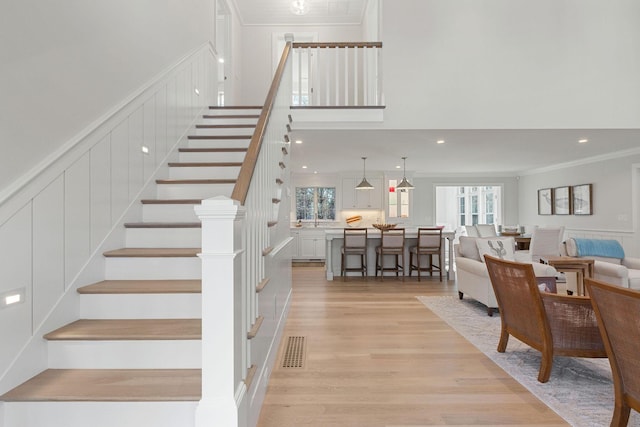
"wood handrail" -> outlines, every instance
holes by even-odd
[[[293,42],[293,48],[382,48],[382,42],[324,42],[320,43],[306,42]]]
[[[291,42],[287,42],[282,55],[269,91],[264,104],[248,149],[235,186],[232,193],[231,198],[238,201],[244,206],[246,199],[261,148],[266,129],[275,101],[276,97],[284,72],[287,60],[291,50]]]

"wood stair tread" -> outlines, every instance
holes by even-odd
[[[195,279],[193,280],[106,280],[78,288],[77,292],[81,294],[158,294],[181,293],[201,293],[201,279]]]
[[[169,162],[168,165],[170,167],[238,167],[242,166],[242,162]]]
[[[109,251],[102,253],[106,257],[197,257],[197,254],[201,252],[201,248],[123,248]]]
[[[157,179],[156,182],[158,184],[235,184],[237,180],[235,179]]]
[[[259,118],[259,114],[229,114],[211,115],[205,114],[202,118],[209,119],[257,119]]]
[[[48,369],[1,396],[0,401],[111,401],[116,402],[139,401],[199,401],[201,397],[201,369]]]
[[[201,124],[197,124],[195,129],[241,129],[254,128],[257,126],[254,124]]]
[[[70,340],[79,341],[120,340],[201,340],[201,319],[80,319],[48,333],[43,336],[46,340],[66,341]]]
[[[197,205],[202,203],[202,199],[142,199],[141,202],[143,204],[188,204]]]
[[[218,153],[243,152],[247,152],[248,150],[247,148],[225,147],[217,148],[213,147],[209,148],[200,148],[184,147],[178,149],[179,152],[190,153],[212,153],[210,152]]]
[[[125,228],[201,228],[201,223],[199,222],[144,222],[140,222],[136,223],[124,223]]]
[[[211,110],[236,110],[243,109],[247,110],[256,109],[262,110],[263,106],[209,106],[210,111]]]
[[[189,135],[187,139],[196,140],[236,140],[251,139],[252,135]]]

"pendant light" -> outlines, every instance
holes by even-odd
[[[362,157],[363,161],[363,178],[361,182],[354,188],[357,190],[370,190],[374,189],[373,185],[372,185],[367,181],[366,176],[366,157]]]
[[[403,178],[401,182],[396,186],[396,189],[405,190],[415,189],[414,188],[414,187],[406,178],[406,157],[402,157],[403,161]]]

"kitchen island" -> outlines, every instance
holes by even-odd
[[[325,262],[326,276],[327,280],[333,280],[334,276],[340,276],[341,266],[341,247],[343,246],[344,234],[342,228],[335,228],[325,230],[326,246],[326,258]],[[377,229],[373,228],[368,228],[367,256],[368,276],[375,276],[375,247],[379,245],[381,232]],[[445,259],[444,254],[448,254],[448,267],[446,270],[446,276],[448,280],[450,276],[449,273],[453,260],[453,241],[455,237],[455,230],[443,230],[442,259]],[[418,231],[418,227],[405,227],[405,262],[406,260],[405,272],[409,272],[409,248],[416,245]]]

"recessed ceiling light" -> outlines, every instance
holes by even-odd
[[[302,166],[303,169],[307,169],[307,166],[305,165]]]
[[[301,140],[296,140],[295,143],[297,144],[301,144],[304,142]]]
[[[588,139],[581,139],[577,141],[580,143],[584,143],[588,142]]]
[[[437,140],[436,143],[439,144],[444,144],[445,142],[445,140]]]

